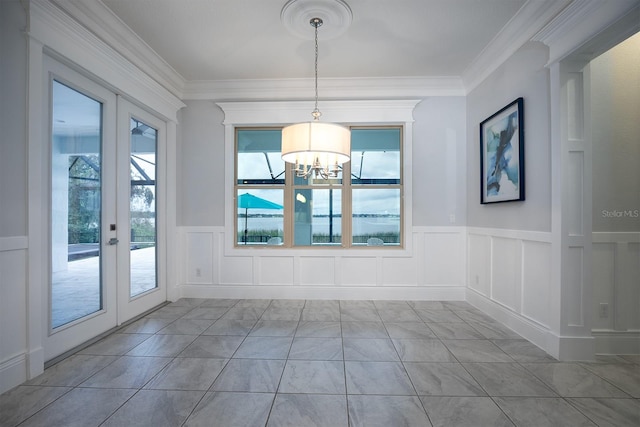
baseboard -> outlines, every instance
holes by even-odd
[[[288,299],[311,299],[374,300],[442,300],[461,301],[465,300],[466,287],[460,286],[392,286],[380,287],[354,286],[350,287],[344,286],[264,286],[214,285],[208,286],[187,284],[180,286],[180,297],[197,298],[227,298]]]
[[[624,331],[602,330],[593,330],[592,333],[595,340],[595,350],[596,354],[615,354],[619,355],[636,354],[640,354],[640,331]]]
[[[21,354],[0,363],[0,394],[1,394],[19,385],[27,380],[27,359],[26,354]]]
[[[548,327],[511,310],[503,306],[470,288],[467,291],[467,301],[499,322],[510,328],[526,339],[557,359],[562,361],[579,360],[594,360],[594,337],[581,337],[561,336],[557,334]]]
[[[549,343],[552,336],[551,332],[548,327],[523,316],[501,305],[472,289],[468,287],[466,298],[469,303],[516,332],[523,337],[547,352],[553,355],[550,349]]]
[[[557,344],[557,354],[556,358],[562,361],[593,361],[595,358],[595,340],[592,336],[587,337],[575,336],[555,336]]]

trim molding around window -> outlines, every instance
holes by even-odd
[[[308,120],[313,107],[312,102],[300,101],[289,102],[221,102],[216,104],[225,112],[225,204],[225,253],[229,255],[259,255],[274,247],[269,245],[237,245],[239,229],[244,227],[237,226],[237,197],[260,183],[249,180],[239,185],[236,176],[236,138],[239,130],[244,129],[273,131],[291,123]],[[330,122],[348,124],[355,131],[373,129],[390,129],[400,133],[400,183],[394,191],[400,191],[401,209],[400,234],[403,240],[400,244],[384,246],[377,250],[387,250],[397,256],[404,256],[412,251],[411,215],[412,209],[411,197],[412,193],[410,156],[412,139],[413,111],[419,100],[369,100],[365,101],[327,101],[322,103],[323,119]],[[278,253],[284,255],[289,251],[298,255],[303,251],[310,251],[315,255],[335,255],[337,250],[343,249],[356,256],[355,252],[370,253],[366,245],[352,244],[350,238],[348,244],[329,245],[294,244],[291,231],[283,242],[285,247],[278,248]],[[281,195],[275,195],[274,204],[285,206],[285,197],[293,198],[293,191],[285,191],[284,175],[277,177],[280,172],[273,170],[274,178],[269,173],[268,180],[273,183]],[[376,187],[376,182],[355,181],[344,184],[349,186],[349,206],[353,197],[351,194],[368,190],[368,186]],[[289,220],[284,226],[292,227],[293,221]],[[346,230],[351,237],[350,223]],[[294,200],[287,200],[290,207]]]
[[[281,128],[236,127],[234,194],[237,208],[235,220],[236,246],[245,249],[256,247],[303,248],[307,247],[342,248],[364,247],[385,248],[401,248],[404,244],[402,221],[403,208],[402,141],[403,127],[399,125],[381,126],[351,127],[351,161],[342,164],[336,178],[324,179],[311,176],[307,178],[295,177],[291,164],[286,164],[281,157]]]

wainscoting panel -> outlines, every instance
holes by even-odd
[[[592,264],[593,268],[593,284],[594,288],[593,293],[592,321],[593,329],[598,330],[614,330],[614,316],[617,306],[615,302],[616,260],[616,243],[610,242],[593,242],[593,260]],[[601,304],[605,304],[608,312],[606,316],[600,314],[600,308]]]
[[[186,264],[187,280],[191,283],[200,283],[204,284],[213,282],[213,234],[204,232],[193,232],[188,234],[186,257]]]
[[[593,281],[594,285],[592,317],[593,333],[596,340],[596,352],[602,354],[640,354],[640,232],[593,232]]]
[[[0,355],[0,394],[25,381],[28,373],[27,350],[26,310],[27,256],[28,241],[26,236],[0,237]]]
[[[465,243],[464,234],[457,232],[445,232],[437,233],[433,232],[424,234],[424,243],[423,247],[424,255],[424,283],[438,284],[459,285],[464,284],[465,276],[465,258],[459,255],[465,253]]]
[[[558,342],[558,337],[549,327],[549,311],[551,267],[551,233],[481,228],[468,228],[467,243],[468,270],[467,274],[469,286],[466,298],[469,302],[505,324],[546,351],[551,352],[554,342]]]
[[[636,242],[629,242],[627,245],[627,260],[623,267],[625,280],[628,290],[626,301],[629,314],[629,328],[640,331],[640,306],[640,233],[637,234]],[[640,354],[640,350],[636,353]]]
[[[254,257],[226,257],[219,262],[220,272],[220,281],[223,283],[233,285],[249,285],[254,284]],[[255,283],[260,283],[257,277]]]
[[[566,301],[564,306],[567,308],[567,324],[572,327],[579,327],[585,325],[585,320],[583,311],[584,279],[583,275],[584,261],[584,247],[569,247],[567,253],[566,260],[568,264],[564,266],[566,273],[566,292],[563,296]]]
[[[412,257],[413,258],[382,258],[382,285],[401,286],[418,286],[418,269],[420,264],[417,259]]]
[[[299,283],[302,285],[334,285],[336,282],[336,274],[335,265],[336,261],[334,257],[299,257],[299,275],[300,279]]]
[[[259,257],[258,259],[254,258],[259,266],[258,276],[260,279],[260,283],[266,285],[293,285],[294,281],[293,266],[295,261],[290,257]]]
[[[491,250],[491,239],[489,235],[473,234],[469,234],[467,242],[468,246],[467,251],[468,263],[469,267],[467,271],[467,282],[470,288],[485,297],[490,298],[491,292],[490,270]]]
[[[522,251],[523,268],[522,281],[522,314],[531,319],[535,319],[538,323],[547,327],[551,321],[549,308],[551,305],[551,259],[550,244],[546,242],[539,242],[526,240],[522,242],[523,253]]]
[[[262,247],[235,248],[228,245],[225,227],[178,227],[182,248],[180,261],[179,295],[186,297],[208,297],[217,296],[255,298],[292,298],[327,299],[331,298],[366,299],[438,299],[461,300],[465,298],[466,235],[463,227],[414,227],[410,240],[410,248],[355,248],[348,250],[324,248],[290,249],[278,247]]]
[[[342,263],[342,283],[351,285],[352,286],[376,286],[378,275],[377,271],[378,267],[378,257],[351,257],[343,262]]]
[[[492,237],[491,264],[491,298],[515,312],[521,312],[520,296],[522,287],[521,278],[521,267],[524,261],[522,258],[521,243],[519,239]]]

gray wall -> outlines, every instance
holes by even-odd
[[[592,136],[593,158],[593,231],[600,232],[640,231],[640,32],[634,36],[595,59],[591,63]]]
[[[543,44],[531,42],[522,47],[467,96],[467,132],[469,144],[467,148],[467,226],[550,232],[551,228],[551,179],[549,93],[549,71],[545,67],[548,57],[548,49]],[[479,123],[519,97],[524,97],[525,159],[525,173],[526,201],[510,202],[485,205],[480,205],[480,174]]]
[[[466,156],[466,128],[465,117],[466,101],[464,97],[433,97],[422,100],[417,106],[414,112],[414,127],[413,150],[411,157],[413,172],[413,226],[423,226],[466,225],[466,183],[467,179]]]
[[[27,252],[26,241],[28,212],[27,207],[27,107],[27,40],[24,34],[27,20],[26,14],[18,0],[0,0],[0,394],[26,379],[26,365],[20,361],[20,356],[26,353],[27,343]]]
[[[27,91],[27,39],[23,32],[26,28],[26,13],[18,0],[1,0],[0,5],[0,237],[23,236],[27,234],[27,174],[26,113]]]
[[[177,185],[178,215],[177,221],[179,226],[224,226],[224,181],[225,177],[224,160],[225,151],[224,142],[224,127],[222,123],[224,116],[222,110],[211,101],[186,101],[186,107],[181,110],[181,119],[178,130],[179,142],[177,150],[179,154],[178,181]]]
[[[413,163],[413,226],[452,225],[451,219],[455,220],[455,225],[464,225],[466,212],[466,165],[465,97],[435,97],[426,99],[416,106],[412,152],[405,153]],[[224,226],[224,202],[224,185],[225,174],[224,167],[224,138],[223,113],[212,101],[187,101],[180,113],[178,157],[178,224],[184,226]]]

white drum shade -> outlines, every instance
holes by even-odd
[[[325,123],[317,121],[293,124],[282,129],[282,136],[281,157],[285,162],[304,165],[312,165],[317,158],[323,165],[342,164],[350,160],[350,130],[343,126],[331,123]]]

